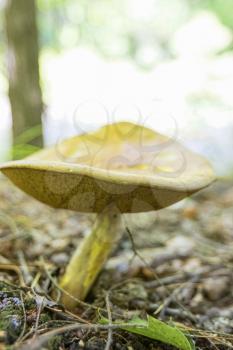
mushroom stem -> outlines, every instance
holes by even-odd
[[[78,303],[68,295],[71,295],[80,300],[84,300],[96,278],[113,249],[122,236],[123,230],[121,227],[121,223],[119,211],[114,207],[110,206],[102,213],[98,215],[93,229],[88,236],[84,238],[82,242],[73,255],[70,262],[67,266],[66,271],[60,282],[60,286],[68,293],[62,293],[61,301],[67,309],[73,309]]]

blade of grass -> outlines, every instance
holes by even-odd
[[[166,344],[172,345],[177,348],[181,350],[195,350],[195,346],[193,342],[179,329],[175,327],[169,325],[163,322],[148,315],[146,320],[139,318],[135,318],[129,321],[128,325],[120,328],[129,332],[148,337],[149,338],[160,341]],[[102,323],[108,323],[108,319],[103,318],[99,321]]]

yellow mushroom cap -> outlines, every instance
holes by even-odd
[[[148,128],[128,122],[122,122],[104,126],[97,131],[76,136],[61,142],[50,148],[46,148],[22,160],[9,162],[0,165],[0,170],[17,186],[22,190],[40,201],[56,208],[61,208],[84,212],[97,213],[102,211],[109,205],[114,203],[122,213],[144,212],[153,210],[157,210],[172,204],[207,186],[215,179],[212,167],[206,159],[182,146],[177,140],[160,134]]]

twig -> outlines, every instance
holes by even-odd
[[[135,243],[131,232],[129,228],[127,227],[126,226],[126,231],[130,240],[132,249],[133,251],[134,256],[133,254],[132,261],[135,256],[136,256],[141,260],[144,265],[145,266],[150,269],[151,273],[152,272],[155,279],[158,284],[162,287],[164,287],[164,285],[162,284],[160,279],[153,269],[151,267],[144,258],[138,251],[135,245]],[[169,292],[170,291],[166,290],[168,293],[169,295]]]
[[[26,286],[24,280],[22,273],[20,269],[17,265],[13,264],[0,264],[0,270],[6,270],[15,272],[18,276],[20,284],[20,286],[24,287]]]
[[[39,307],[37,308],[36,323],[35,321],[34,332],[34,339],[36,336],[39,324],[40,316],[44,306],[44,303],[45,297],[40,297],[39,301],[40,299]]]
[[[109,294],[107,291],[106,295],[106,299],[105,297],[106,303],[107,312],[108,316],[109,326],[112,326],[112,317],[110,305]],[[108,331],[108,337],[107,342],[105,348],[105,350],[110,350],[112,342],[112,337],[113,333],[112,328],[109,328]]]
[[[192,319],[192,322],[195,322],[196,320],[195,314],[194,316],[191,311],[185,308],[181,303],[177,302],[177,296],[180,291],[184,288],[184,285],[180,285],[179,287],[173,290],[173,291],[165,301],[162,309],[161,310],[160,315],[162,319],[163,319],[166,313],[167,309],[167,308],[171,303],[171,302],[175,301],[181,308],[183,312],[185,312],[188,316],[191,321]]]
[[[168,285],[174,284],[181,283],[185,282],[187,280],[196,278],[195,279],[196,283],[202,279],[206,274],[210,273],[222,268],[222,266],[220,265],[214,266],[202,267],[194,272],[179,274],[172,276],[168,276],[160,279],[160,283],[157,282],[159,281],[153,281],[145,282],[145,286],[150,289],[151,288],[153,289],[158,287],[162,284],[163,286]]]
[[[19,266],[21,270],[23,277],[24,275],[25,284],[27,285],[31,283],[33,279],[32,275],[30,274],[29,269],[27,265],[27,263],[24,256],[23,252],[21,250],[17,252],[17,254],[19,262]]]
[[[15,346],[17,346],[21,341],[24,335],[26,329],[26,325],[27,319],[25,306],[23,297],[23,293],[24,292],[20,291],[20,296],[23,313],[23,319],[24,321],[22,330],[19,336],[16,341]]]
[[[34,340],[23,346],[20,350],[29,350],[33,349],[34,350],[41,349],[43,344],[45,344],[51,337],[67,332],[79,329],[86,330],[96,330],[94,331],[103,330],[108,330],[109,328],[114,329],[119,329],[127,327],[139,327],[143,328],[145,326],[141,326],[137,324],[127,323],[122,323],[109,325],[91,324],[82,324],[76,323],[70,325],[58,328],[54,330],[48,332]]]
[[[200,317],[199,315],[191,315],[191,318],[190,316],[190,312],[188,311],[176,308],[176,309],[174,308],[166,307],[166,314],[170,316],[175,316],[179,318],[181,318],[185,320],[190,319],[190,321],[191,321],[195,320],[193,319],[195,316],[196,321],[198,321]],[[163,308],[163,304],[162,306],[158,304],[155,303],[154,305],[153,303],[148,305],[147,310],[149,312],[155,313],[158,309],[160,311],[161,308]]]

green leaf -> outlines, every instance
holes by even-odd
[[[180,329],[171,326],[148,315],[147,320],[144,320],[139,318],[135,318],[129,321],[128,325],[120,328],[132,333],[134,333],[145,336],[152,339],[160,341],[167,344],[172,345],[177,348],[181,350],[195,350],[195,347],[192,341],[188,339],[184,333]],[[107,323],[106,320],[101,319],[102,322]],[[133,324],[133,326],[129,325]]]
[[[12,156],[14,160],[19,159],[21,159],[30,155],[35,152],[39,150],[39,148],[35,146],[28,144],[19,144],[21,145],[17,145],[13,146],[12,151]]]
[[[40,124],[26,130],[20,134],[20,135],[15,138],[15,143],[16,145],[21,144],[26,144],[30,142],[38,137],[42,135],[42,125]]]

